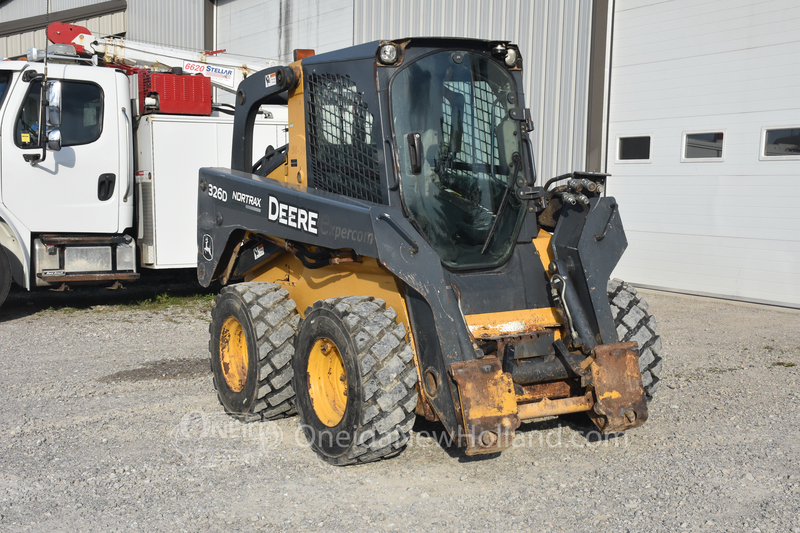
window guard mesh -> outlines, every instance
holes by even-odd
[[[356,88],[355,83],[347,77],[336,74],[319,74],[313,73],[306,76],[306,90],[308,97],[307,131],[309,150],[309,171],[314,188],[376,203],[383,203],[381,191],[377,149],[373,131],[374,119]]]

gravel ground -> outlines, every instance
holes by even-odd
[[[329,531],[458,531],[514,529],[544,531],[751,531],[800,532],[800,393],[800,311],[645,291],[664,343],[664,382],[651,405],[648,423],[613,439],[599,439],[582,417],[575,416],[522,425],[514,447],[497,456],[474,459],[443,443],[439,426],[418,422],[408,449],[397,458],[363,466],[336,468],[323,463],[305,446],[295,418],[266,423],[242,424],[222,415],[212,389],[207,357],[209,299],[193,298],[174,305],[140,305],[141,292],[97,290],[70,294],[12,294],[0,313],[0,356],[7,366],[0,379],[0,530],[7,531]]]

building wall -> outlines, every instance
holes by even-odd
[[[128,31],[126,37],[132,40],[182,48],[199,49],[204,49],[204,0],[128,0]]]
[[[292,53],[296,48],[313,49],[319,53],[326,52],[353,45],[353,0],[275,0],[267,2],[260,0],[218,0],[216,8],[216,47],[226,49],[231,53],[274,60],[281,64],[287,64],[293,60]]]
[[[31,31],[0,37],[0,58],[25,56],[28,50],[33,47],[44,49],[45,44],[49,44],[46,39],[45,29]],[[88,19],[71,21],[72,23],[86,27],[95,35],[113,35],[126,32],[127,26],[127,15],[125,11]]]
[[[540,180],[573,170],[584,170],[586,166],[586,136],[592,0],[441,0],[434,2],[427,0],[354,0],[354,44],[380,39],[392,39],[414,36],[450,36],[513,41],[520,46],[525,72],[525,92],[535,125],[532,139]]]
[[[270,0],[217,0],[212,11],[206,10],[207,0],[127,0],[127,15],[118,14],[87,23],[89,29],[102,35],[125,32],[128,39],[188,48],[208,48],[204,33],[205,18],[210,12],[215,22],[213,47],[235,54],[287,63],[292,60],[292,51],[297,48],[311,48],[321,53],[381,38],[448,35],[513,41],[519,45],[525,61],[525,90],[536,128],[533,133],[534,152],[540,177],[546,178],[575,169],[582,170],[586,168],[586,137],[590,35],[593,0]],[[0,56],[23,54],[32,46],[43,47],[44,31],[0,38]],[[41,15],[33,5],[40,2],[13,0],[0,7],[11,17]],[[52,0],[52,10],[100,4],[102,0]]]
[[[182,48],[205,49],[205,32],[206,13],[214,13],[208,6],[209,0],[50,0],[50,19],[68,22],[85,26],[96,35],[104,36],[121,34],[132,40]],[[0,5],[0,58],[24,55],[30,47],[43,48],[45,43],[46,5],[44,0],[10,0]],[[75,13],[94,12],[87,16],[75,16]]]
[[[48,15],[46,1],[8,0],[0,3],[0,58],[24,56],[30,47],[44,48],[47,43],[45,29],[48,22],[62,21],[81,25],[100,35],[107,35],[125,33],[127,26],[127,19],[125,12],[127,5],[126,0],[50,0],[50,10]]]
[[[47,0],[10,0],[0,3],[0,21],[9,21],[47,14]],[[106,0],[50,0],[50,12],[56,12],[98,4]]]
[[[752,1],[616,0],[609,119],[608,171],[612,173],[608,192],[617,197],[630,246],[614,274],[637,284],[686,292],[717,295],[744,300],[775,302],[800,308],[800,176],[800,157],[764,161],[760,158],[762,128],[769,126],[800,126],[800,40],[800,5],[792,0]],[[724,158],[711,161],[682,161],[684,133],[694,131],[723,132]],[[651,136],[650,162],[616,162],[619,136]]]

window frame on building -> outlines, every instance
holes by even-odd
[[[616,136],[615,163],[618,164],[647,164],[652,162],[653,142],[654,135],[651,133],[643,133],[639,134],[620,134]],[[621,153],[621,145],[623,139],[639,138],[645,138],[645,137],[649,139],[648,153],[648,159],[623,159],[620,157]]]
[[[795,124],[790,125],[768,126],[762,127],[761,132],[759,146],[759,160],[764,161],[789,161],[800,160],[800,153],[793,155],[765,155],[766,148],[767,132],[775,130],[787,130],[796,129],[800,130],[800,124]]]
[[[726,153],[726,149],[728,137],[727,128],[707,128],[695,130],[683,130],[682,137],[680,159],[681,163],[687,163],[724,162]],[[722,147],[720,151],[720,157],[687,157],[687,143],[689,136],[696,135],[706,135],[708,134],[722,134]]]

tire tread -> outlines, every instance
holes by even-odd
[[[650,315],[648,303],[639,295],[634,287],[619,279],[611,279],[608,284],[608,294],[619,337],[619,342],[635,341],[639,343],[640,360],[640,370],[647,400],[652,400],[654,394],[660,385],[662,373],[662,363],[663,357],[661,351],[662,345],[660,337],[656,331],[656,320]]]
[[[277,284],[258,282],[245,282],[224,287],[217,298],[229,293],[234,293],[244,304],[253,322],[256,339],[256,348],[258,356],[258,367],[257,401],[253,402],[251,412],[242,414],[226,412],[243,421],[250,421],[260,419],[269,420],[291,416],[296,414],[292,376],[291,356],[294,352],[293,344],[298,328],[300,319],[295,303],[289,296],[288,291]],[[209,330],[212,340],[214,324],[223,319],[215,314],[217,306],[212,307],[212,318]],[[214,357],[213,340],[209,344],[209,353]],[[215,379],[214,384],[218,399],[222,405]]]
[[[410,438],[410,432],[416,418],[414,411],[417,401],[416,380],[416,368],[411,364],[410,347],[406,340],[406,331],[404,325],[396,323],[397,313],[381,299],[370,297],[357,297],[349,296],[315,302],[307,311],[306,316],[312,309],[325,308],[337,315],[349,330],[359,357],[363,393],[360,423],[352,446],[344,456],[330,457],[317,453],[324,460],[336,466],[366,463],[394,456],[400,453]]]

